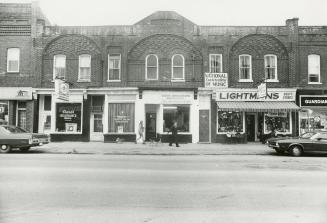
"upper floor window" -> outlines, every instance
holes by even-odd
[[[157,55],[151,54],[152,55],[147,55],[146,60],[146,80],[158,80],[158,59]]]
[[[222,55],[220,54],[210,54],[209,57],[209,72],[212,73],[221,73],[222,71]]]
[[[252,81],[252,65],[251,56],[249,55],[240,55],[239,58],[239,75],[240,81]]]
[[[308,58],[308,82],[309,84],[320,83],[320,56],[318,55],[309,55]]]
[[[54,79],[58,78],[61,79],[65,79],[66,67],[66,56],[64,55],[55,55],[54,58],[53,73],[53,77]]]
[[[172,79],[175,80],[184,80],[184,57],[182,55],[178,54],[177,54],[172,57]]]
[[[265,75],[265,79],[268,81],[277,81],[277,56],[275,55],[265,55],[264,57]]]
[[[82,81],[90,81],[91,79],[91,56],[86,54],[84,55],[80,55],[79,58],[79,77],[78,79]]]
[[[9,48],[7,51],[7,72],[19,72],[20,53],[20,49],[18,48]]]
[[[120,81],[121,69],[121,55],[119,54],[109,54],[108,57],[108,67],[109,65],[108,72],[108,81]]]

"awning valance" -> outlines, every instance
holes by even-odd
[[[293,102],[289,102],[281,101],[283,102],[273,101],[269,101],[261,102],[263,101],[256,102],[252,102],[232,101],[218,101],[217,104],[218,110],[223,111],[238,111],[259,112],[280,111],[288,112],[293,111],[298,111],[300,108]]]

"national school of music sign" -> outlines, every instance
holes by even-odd
[[[55,79],[55,90],[56,98],[60,100],[67,101],[69,101],[69,84],[64,81],[60,79]]]
[[[205,87],[208,88],[228,88],[228,74],[226,73],[206,73],[204,74],[205,82]]]

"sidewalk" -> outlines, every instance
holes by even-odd
[[[181,144],[180,147],[170,146],[166,143],[154,143],[138,144],[125,142],[123,143],[114,143],[92,142],[52,142],[52,143],[39,147],[31,148],[31,151],[42,151],[47,153],[68,154],[95,154],[128,155],[260,155],[269,154],[274,151],[267,146],[260,143],[236,144],[219,144],[215,143],[211,144]]]

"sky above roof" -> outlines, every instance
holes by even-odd
[[[76,25],[132,25],[156,11],[175,11],[188,19],[198,25],[233,26],[276,26],[285,25],[286,19],[295,17],[299,18],[299,25],[304,26],[308,25],[327,26],[327,0],[228,0],[132,0],[38,0],[40,7],[51,23],[63,26]],[[27,0],[0,0],[0,2],[31,2]]]

